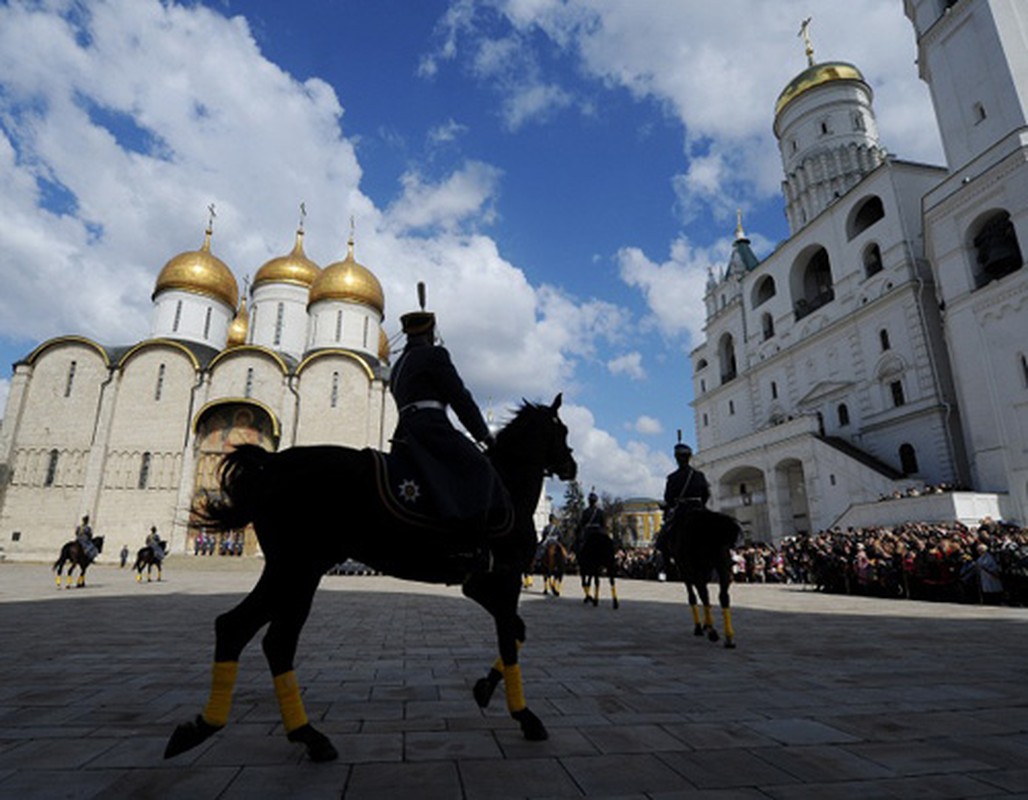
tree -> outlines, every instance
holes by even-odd
[[[626,540],[626,535],[630,538],[623,514],[625,504],[621,498],[611,496],[605,492],[601,495],[599,503],[607,523],[607,530],[613,540],[616,549],[620,550],[624,548],[624,544]]]
[[[585,507],[584,493],[581,486],[576,479],[567,483],[563,505],[558,516],[558,526],[560,530],[562,543],[567,547],[572,546],[577,526]]]

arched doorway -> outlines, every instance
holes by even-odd
[[[772,542],[772,536],[769,521],[766,491],[766,484],[763,472],[758,468],[751,466],[742,466],[730,470],[722,476],[718,489],[718,509],[735,517],[743,528],[743,536],[746,541]]]
[[[278,422],[270,411],[260,403],[244,400],[233,400],[206,405],[196,417],[194,455],[196,462],[193,502],[204,495],[218,495],[218,470],[222,456],[236,446],[244,443],[257,445],[269,451],[276,451],[279,438]],[[247,526],[244,530],[225,533],[210,539],[205,537],[197,541],[201,530],[191,520],[187,536],[188,551],[199,554],[205,552],[209,555],[254,555],[260,550],[252,526]]]
[[[782,536],[811,532],[810,516],[805,481],[803,462],[798,459],[784,459],[775,468],[775,481],[778,504],[781,516]]]

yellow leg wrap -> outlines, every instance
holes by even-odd
[[[612,585],[611,586],[610,588],[612,599],[616,600],[617,598],[617,593],[616,586]]]
[[[732,625],[732,614],[730,608],[722,608],[722,614],[724,623],[725,635],[730,639],[734,638],[734,629]]]
[[[695,625],[699,625],[701,621],[699,606],[697,605],[690,605],[690,609],[693,621]]]
[[[238,662],[230,661],[213,663],[211,686],[208,702],[203,712],[203,718],[208,724],[221,727],[227,724],[231,707],[232,695],[237,677],[239,666]]]
[[[274,677],[274,687],[285,729],[289,733],[307,724],[308,720],[303,704],[295,671],[291,670]]]
[[[62,584],[61,576],[59,574],[56,578],[56,585],[59,589],[60,588]]]
[[[508,710],[512,713],[520,711],[526,708],[526,703],[523,688],[520,666],[518,663],[513,665],[504,665],[503,670],[504,680]]]
[[[706,605],[703,607],[704,613],[704,624],[711,627],[713,626],[712,606]]]

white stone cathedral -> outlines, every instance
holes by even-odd
[[[930,88],[948,167],[926,166],[889,155],[879,141],[870,88],[857,67],[846,62],[817,62],[806,34],[808,67],[787,85],[776,102],[774,124],[784,170],[783,191],[790,236],[761,262],[754,256],[740,222],[727,268],[707,282],[705,340],[692,353],[698,467],[707,473],[715,506],[737,515],[752,538],[773,542],[797,532],[914,520],[978,520],[985,515],[1028,523],[1028,275],[1020,242],[1028,242],[1028,4],[1021,0],[904,0],[917,37],[919,75]]]
[[[213,254],[210,227],[200,249],[176,255],[161,270],[154,285],[151,337],[131,346],[111,347],[81,336],[61,336],[42,343],[15,366],[0,438],[0,532],[4,555],[16,558],[54,558],[84,513],[90,515],[95,534],[105,536],[105,558],[112,561],[124,543],[134,553],[154,524],[173,552],[191,551],[196,531],[190,528],[188,510],[196,493],[215,486],[218,457],[233,444],[253,441],[273,451],[296,445],[320,443],[387,449],[397,414],[388,387],[389,344],[383,329],[384,295],[376,275],[355,260],[352,236],[344,259],[321,268],[304,254],[302,226],[292,251],[261,266],[253,280],[250,312],[230,268]],[[255,551],[252,532],[246,540],[246,553]]]

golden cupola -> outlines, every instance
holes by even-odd
[[[331,264],[324,268],[310,287],[308,307],[322,300],[340,300],[361,303],[374,308],[380,316],[384,314],[384,294],[380,283],[371,271],[354,259],[354,244],[352,236],[348,243],[348,252],[345,259]]]
[[[249,324],[249,314],[247,309],[245,296],[240,299],[240,304],[235,316],[229,326],[226,346],[227,348],[236,347],[246,344]]]
[[[296,285],[308,288],[313,284],[322,272],[321,268],[304,254],[303,243],[304,232],[301,228],[296,235],[296,241],[293,249],[289,254],[271,259],[264,264],[257,272],[253,284],[255,288],[266,283],[284,283]]]
[[[239,298],[238,285],[232,272],[226,264],[210,252],[212,229],[207,227],[203,244],[199,250],[184,252],[174,257],[165,264],[158,276],[152,298],[167,290],[179,290],[212,297],[224,303],[231,309],[236,309]]]

